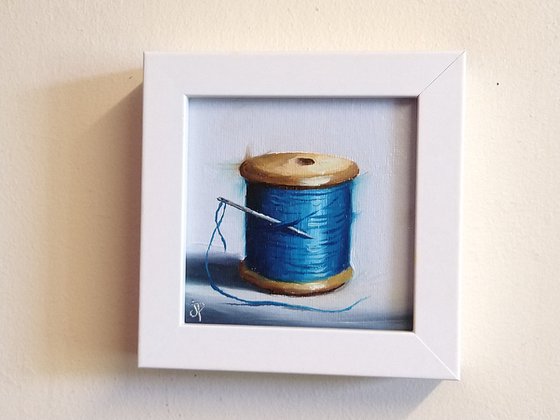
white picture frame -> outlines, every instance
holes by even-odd
[[[339,375],[460,379],[459,339],[459,281],[461,182],[461,157],[465,52],[424,53],[298,54],[178,54],[149,52],[144,56],[144,95],[139,339],[138,355],[140,367],[206,370],[269,372]],[[312,97],[353,98],[417,98],[416,206],[415,239],[413,331],[401,331],[193,324],[184,323],[185,235],[186,175],[188,100],[194,97]]]

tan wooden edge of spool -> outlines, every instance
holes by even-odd
[[[302,152],[287,152],[283,153],[270,153],[246,159],[239,168],[240,173],[248,182],[261,183],[289,188],[308,189],[321,188],[336,185],[351,180],[358,175],[359,169],[356,163],[346,158],[325,154]]]
[[[322,280],[312,282],[302,283],[272,280],[265,277],[253,271],[246,266],[243,260],[239,267],[239,272],[243,279],[256,286],[276,294],[290,295],[295,296],[305,296],[325,293],[331,291],[340,287],[350,280],[353,275],[353,269],[350,267],[340,273]]]

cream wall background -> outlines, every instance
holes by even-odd
[[[185,1],[3,1],[0,10],[0,281],[0,419],[102,419],[321,418],[502,419],[559,418],[560,348],[559,222],[560,186],[560,2],[554,1]],[[141,145],[142,51],[301,51],[468,50],[464,178],[464,204],[462,270],[462,382],[424,380],[368,379],[210,372],[137,370],[136,363]]]

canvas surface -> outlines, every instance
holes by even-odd
[[[187,203],[185,315],[186,322],[204,323],[410,330],[412,323],[416,113],[416,101],[412,99],[227,99],[195,98],[189,100],[189,131],[187,137]],[[245,205],[246,184],[239,172],[239,166],[246,157],[272,152],[302,151],[331,154],[352,159],[360,167],[360,175],[354,180],[352,205],[354,216],[351,231],[351,264],[354,270],[354,277],[342,288],[322,295],[307,297],[272,295],[244,281],[239,275],[238,266],[245,253],[245,213],[231,207],[227,208],[220,228],[228,245],[226,253],[220,240],[214,240],[206,261],[206,251],[215,225],[214,216],[220,196]],[[258,306],[247,305],[219,293],[210,286],[206,263],[216,285],[226,293],[247,301],[270,301],[309,306],[322,310],[338,310],[366,298],[349,311],[330,313],[296,310],[284,307]]]

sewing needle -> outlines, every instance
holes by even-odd
[[[217,200],[223,203],[256,217],[269,222],[276,225],[285,223],[284,222],[261,213],[249,208],[233,202],[227,199],[222,197],[218,197]],[[286,229],[302,237],[309,239],[313,239],[309,234],[292,226],[285,226]]]

